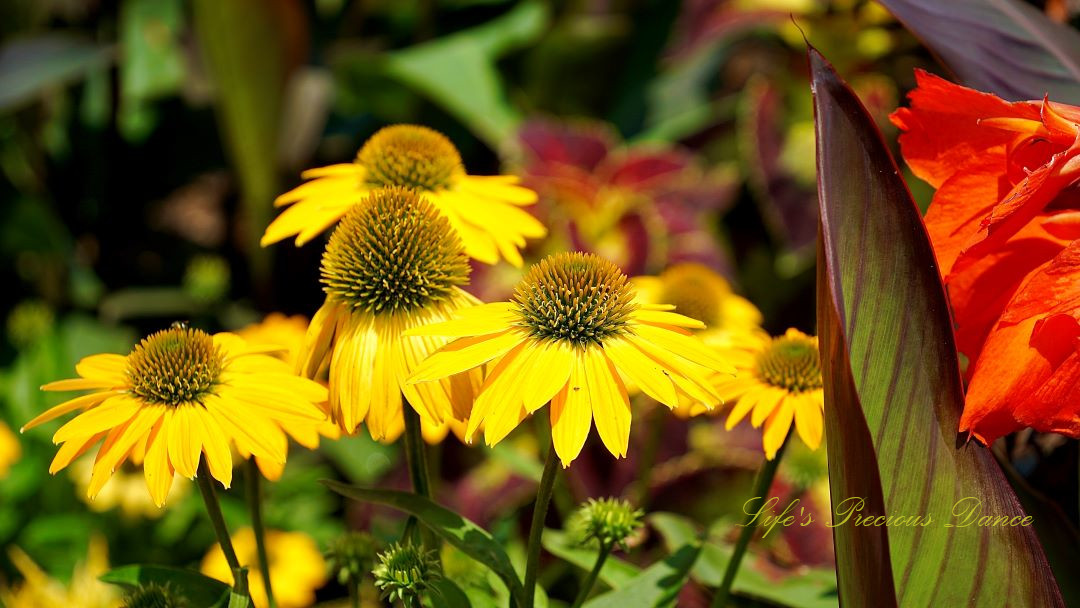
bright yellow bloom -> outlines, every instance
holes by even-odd
[[[104,512],[117,508],[127,518],[140,518],[154,519],[160,517],[165,511],[154,503],[146,490],[146,483],[143,475],[135,469],[134,461],[142,462],[142,455],[133,453],[129,458],[129,462],[122,465],[92,501],[85,496],[93,473],[94,459],[88,456],[78,459],[69,466],[69,473],[80,493],[80,497],[93,511]],[[182,498],[189,490],[190,486],[186,484],[176,484],[171,487],[166,501],[175,501]]]
[[[272,354],[282,360],[291,368],[295,368],[308,327],[308,322],[302,315],[287,316],[277,312],[268,314],[261,322],[249,324],[235,333],[252,345],[264,345],[283,349]],[[283,428],[299,444],[311,450],[318,449],[320,442],[320,436],[338,440],[341,434],[340,428],[329,419],[308,423],[292,422]],[[276,462],[260,456],[255,456],[256,463],[263,476],[272,481],[279,481],[284,469],[284,463]],[[250,458],[251,454],[242,449],[238,449],[243,458]],[[321,408],[327,404],[320,404]]]
[[[142,464],[150,495],[158,506],[163,505],[172,484],[174,472],[193,479],[203,454],[212,476],[229,488],[233,476],[230,443],[251,454],[284,463],[288,441],[281,427],[293,423],[312,424],[326,416],[315,404],[326,400],[326,389],[315,382],[294,376],[283,361],[266,355],[266,349],[250,346],[239,336],[229,333],[210,334],[178,325],[146,337],[129,355],[101,354],[84,358],[75,366],[80,378],[47,383],[42,390],[58,391],[95,390],[54,407],[25,424],[24,431],[76,410],[84,410],[54,433],[53,442],[61,445],[49,469],[52,474],[66,467],[71,461],[101,441],[86,495],[94,499],[117,468],[133,453],[145,455]]]
[[[809,448],[817,450],[823,435],[824,396],[817,339],[794,329],[788,329],[784,335],[776,338],[748,335],[744,337],[739,345],[719,352],[734,363],[738,371],[735,378],[717,378],[716,388],[725,401],[734,403],[725,425],[729,431],[749,413],[753,427],[763,427],[763,447],[767,458],[772,459],[787,437],[793,422],[800,437]]]
[[[321,271],[326,299],[310,325],[296,369],[312,379],[328,368],[331,416],[349,434],[363,421],[374,440],[391,441],[403,430],[403,397],[428,426],[444,424],[448,419],[466,419],[480,373],[463,374],[421,386],[407,385],[405,379],[419,362],[450,340],[445,338],[403,337],[404,331],[422,324],[447,320],[456,309],[479,303],[460,287],[468,282],[469,268],[460,240],[447,220],[413,190],[390,187],[372,192],[365,204],[353,207],[335,230],[323,255]]]
[[[308,242],[339,220],[355,204],[360,202],[374,189],[391,186],[408,187],[422,193],[461,237],[467,254],[483,263],[494,264],[502,257],[519,268],[523,263],[519,250],[526,245],[526,238],[540,238],[548,233],[543,225],[522,207],[534,204],[538,198],[534,191],[517,185],[516,176],[470,176],[465,172],[459,152],[445,136],[424,126],[396,125],[381,129],[366,142],[352,163],[334,165],[305,171],[301,177],[312,180],[278,197],[274,206],[292,205],[270,224],[261,240],[264,246],[295,235],[298,246]]]
[[[456,312],[454,320],[408,331],[407,336],[452,336],[458,339],[423,362],[409,379],[422,384],[487,364],[490,370],[473,407],[466,435],[470,440],[483,422],[486,442],[494,446],[526,417],[550,401],[553,446],[565,467],[579,455],[593,423],[607,449],[618,458],[627,454],[631,414],[625,383],[631,382],[658,401],[675,408],[682,393],[705,403],[718,404],[721,399],[708,379],[712,372],[734,372],[731,366],[687,331],[704,327],[701,322],[669,311],[672,306],[639,304],[625,275],[613,263],[591,254],[571,253],[550,256],[532,267],[517,287],[513,301],[482,305]]]
[[[9,608],[114,608],[121,605],[120,594],[116,588],[97,579],[109,569],[107,544],[101,536],[95,536],[90,539],[86,560],[76,566],[67,585],[49,577],[26,553],[14,546],[9,549],[9,558],[23,578],[23,582],[10,587],[0,587],[0,605]]]
[[[0,421],[0,479],[4,479],[7,475],[11,466],[21,458],[21,447],[18,439],[6,424]]]
[[[315,604],[315,591],[325,585],[328,579],[327,565],[314,540],[302,533],[267,530],[265,534],[266,549],[273,592],[277,605],[281,608],[304,608]],[[250,595],[256,608],[265,608],[268,604],[266,591],[259,564],[254,534],[252,528],[243,528],[231,537],[234,549],[241,564],[247,566]],[[215,543],[203,559],[201,566],[202,573],[231,585],[233,581],[232,573],[219,545]]]
[[[640,301],[647,304],[671,304],[676,312],[705,323],[705,328],[696,334],[710,346],[714,341],[727,344],[730,334],[759,331],[763,319],[759,310],[748,300],[734,293],[726,279],[708,267],[698,263],[687,262],[673,265],[657,276],[638,276],[630,279]]]

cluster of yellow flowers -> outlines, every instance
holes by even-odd
[[[761,314],[715,273],[702,265],[680,264],[655,277],[628,278],[616,265],[592,253],[558,253],[527,268],[508,302],[483,303],[467,292],[472,260],[492,265],[503,259],[521,268],[527,240],[543,237],[547,229],[526,210],[538,197],[513,176],[468,176],[453,144],[441,134],[424,127],[400,125],[379,130],[360,150],[354,162],[306,171],[307,182],[276,199],[285,209],[265,231],[264,246],[291,236],[301,246],[337,223],[324,249],[320,271],[326,301],[310,321],[276,315],[239,333],[210,334],[180,324],[148,336],[127,355],[101,354],[82,359],[75,368],[79,378],[48,383],[44,391],[92,391],[49,409],[23,426],[24,431],[72,412],[82,412],[54,432],[53,442],[61,445],[49,470],[54,473],[100,443],[85,488],[93,499],[122,463],[141,464],[153,504],[163,506],[176,474],[189,478],[211,476],[230,487],[234,455],[254,459],[265,478],[278,479],[286,460],[289,438],[308,448],[364,425],[375,440],[392,441],[404,433],[414,411],[427,441],[441,441],[450,430],[468,443],[480,432],[489,446],[501,441],[529,415],[548,405],[553,451],[565,468],[578,456],[594,424],[605,447],[618,458],[627,455],[632,417],[630,395],[641,392],[685,417],[728,408],[728,429],[748,415],[754,427],[762,427],[766,457],[773,458],[794,425],[804,442],[815,449],[821,442],[823,400],[816,340],[792,329],[775,340],[761,330]]]

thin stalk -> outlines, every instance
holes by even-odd
[[[268,558],[265,541],[265,533],[262,514],[262,498],[261,475],[253,457],[248,459],[245,466],[246,490],[246,497],[251,517],[260,569],[267,597],[269,608],[276,608],[277,604],[273,595]]]
[[[352,608],[360,608],[360,587],[359,582],[350,577],[348,585],[348,590]]]
[[[197,480],[208,515],[227,563],[234,574],[234,590],[247,598],[248,594],[248,587],[246,577],[246,569],[241,566],[234,550],[228,529],[221,511],[211,475],[204,458],[199,465]]]
[[[580,608],[589,596],[607,558],[610,554],[613,548],[610,543],[602,544],[594,566],[584,581],[578,594],[571,607],[572,608]]]
[[[712,608],[725,608],[729,600],[733,583],[756,527],[756,508],[752,507],[745,520],[738,538],[731,558],[727,565],[721,584],[711,604]],[[766,460],[759,472],[754,483],[752,500],[759,499],[764,502],[768,499],[767,495],[773,483],[778,467],[787,445],[788,439],[783,443],[772,460]]]
[[[426,446],[423,440],[419,415],[409,404],[405,403],[403,408],[405,428],[404,433],[404,445],[407,463],[414,493],[425,498],[431,498],[431,487],[426,452]],[[417,530],[421,547],[427,550],[438,550],[438,542],[433,533],[426,526],[418,525],[414,517],[410,516],[406,523],[404,538],[410,538],[410,531]]]
[[[558,459],[553,445],[549,444],[547,456],[534,507],[527,548],[527,559],[524,584],[524,608],[533,608],[541,548],[542,535],[547,512],[551,499],[555,480],[558,469]]]

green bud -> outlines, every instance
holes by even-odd
[[[351,581],[358,584],[371,569],[375,558],[375,540],[369,533],[360,531],[350,531],[332,541],[326,555],[331,574],[344,586]]]
[[[222,257],[214,255],[200,255],[193,258],[187,265],[183,279],[183,290],[193,298],[201,302],[214,302],[220,300],[226,296],[229,288],[230,280],[230,270],[227,262]]]
[[[404,602],[411,598],[419,598],[424,590],[434,581],[441,577],[434,560],[434,553],[425,551],[418,547],[396,543],[378,556],[378,563],[373,570],[375,585],[379,590],[383,599]]]
[[[22,349],[31,346],[51,329],[54,321],[53,311],[47,304],[39,300],[25,300],[17,305],[11,311],[7,319],[7,327],[9,339],[14,347]]]
[[[150,583],[129,593],[124,600],[123,608],[188,608],[189,604],[184,597],[177,593],[169,584],[161,585]]]
[[[611,547],[617,545],[625,549],[627,539],[643,526],[642,519],[644,512],[635,508],[627,501],[615,498],[603,498],[601,499],[590,499],[581,505],[568,520],[566,527],[573,541],[584,546],[598,544],[603,547]]]

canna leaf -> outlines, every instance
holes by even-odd
[[[834,515],[838,586],[842,606],[1064,606],[1062,598],[1032,526],[969,526],[953,513],[981,507],[981,515],[1006,516],[1020,524],[1025,513],[988,449],[956,435],[964,396],[947,301],[932,248],[919,213],[878,130],[856,96],[818,52],[811,48],[809,54],[815,108],[821,237],[818,244],[818,320],[826,398],[825,417]],[[859,515],[925,518],[916,525],[912,519],[894,519],[893,525],[858,526],[842,514],[860,499],[865,503]]]

